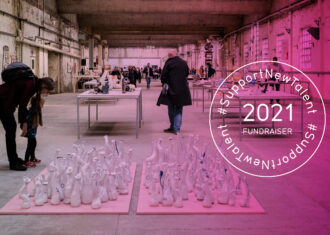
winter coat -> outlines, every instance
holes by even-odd
[[[165,105],[173,104],[171,105],[184,106],[191,105],[192,103],[191,96],[187,79],[189,73],[189,69],[187,63],[179,57],[177,56],[167,60],[164,66],[161,76],[161,80],[162,84],[167,83],[169,87],[167,95],[160,94],[157,104],[158,105],[162,104]]]

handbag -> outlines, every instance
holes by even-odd
[[[164,83],[162,89],[162,93],[161,91],[162,95],[167,95],[168,93],[169,87],[167,83]]]

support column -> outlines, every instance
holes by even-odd
[[[103,55],[102,44],[98,44],[98,65],[104,66],[103,65]]]
[[[93,63],[94,59],[93,61],[94,54],[93,56],[94,52],[94,40],[95,39],[91,38],[89,40],[89,68],[93,68],[94,66],[94,61]]]

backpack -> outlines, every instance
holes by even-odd
[[[14,62],[10,64],[1,72],[2,80],[6,83],[12,83],[18,80],[24,80],[35,79],[36,77],[31,69],[26,65],[20,62]]]

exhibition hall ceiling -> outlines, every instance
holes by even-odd
[[[206,39],[209,35],[213,35],[217,36],[229,32],[242,26],[247,17],[255,19],[264,16],[269,13],[272,5],[272,0],[161,0],[82,0],[57,0],[57,6],[59,13],[66,14],[77,14],[78,18],[79,26],[90,30],[96,34],[100,34],[103,40],[107,40],[111,47],[129,47],[153,45],[166,47],[177,46],[181,44],[194,44],[201,40]]]

